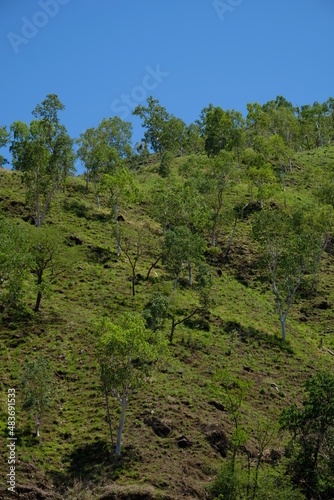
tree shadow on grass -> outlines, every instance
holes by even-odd
[[[49,473],[52,480],[59,490],[66,491],[68,487],[72,487],[77,481],[83,479],[92,483],[98,482],[99,478],[103,477],[107,475],[109,479],[115,480],[119,478],[125,470],[129,470],[132,464],[142,460],[138,450],[133,446],[124,447],[121,457],[116,457],[115,453],[111,453],[111,447],[109,442],[100,439],[94,441],[78,447],[73,450],[64,457],[63,462],[67,464],[66,471],[53,471]]]
[[[267,347],[271,349],[275,348],[279,350],[288,354],[295,354],[288,340],[284,340],[276,335],[272,335],[265,333],[261,332],[253,327],[245,327],[237,322],[226,322],[224,325],[224,329],[226,333],[231,334],[237,334],[242,342],[250,342],[255,341],[264,347]]]

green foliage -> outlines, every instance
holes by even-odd
[[[204,253],[206,249],[206,242],[201,236],[192,233],[187,227],[181,226],[174,229],[166,231],[164,245],[164,261],[175,279],[177,284],[178,277],[186,265],[190,273],[193,264],[198,264],[203,258]],[[189,284],[191,284],[191,275],[189,275]]]
[[[42,419],[52,404],[52,397],[54,381],[52,370],[48,359],[41,356],[37,360],[31,361],[26,363],[23,370],[21,382],[22,389],[24,396],[23,408],[27,409],[34,416],[36,423],[36,433],[39,437],[39,427]]]
[[[0,148],[5,147],[9,141],[9,135],[5,127],[0,126]],[[1,167],[8,162],[1,154],[0,157],[0,167]]]
[[[0,298],[1,302],[0,306],[3,312],[12,309],[16,310],[22,306],[23,284],[27,274],[27,267],[30,260],[30,256],[28,250],[28,235],[22,223],[16,223],[10,220],[0,219],[0,232],[1,236],[0,241]]]
[[[146,322],[146,327],[151,329],[153,331],[163,328],[164,322],[168,315],[169,301],[168,297],[159,292],[155,292],[151,297],[149,301],[145,306],[143,312],[143,316]]]
[[[58,112],[64,110],[64,106],[56,95],[52,94],[47,96],[41,105],[37,105],[33,113],[36,119],[31,122],[30,127],[24,123],[19,121],[12,124],[11,128],[13,139],[10,149],[13,156],[13,165],[15,169],[22,172],[27,189],[27,200],[35,208],[35,227],[40,227],[44,220],[52,198],[63,185],[68,175],[75,171],[74,162],[73,140],[68,135],[65,127],[59,123]]]
[[[280,418],[281,427],[289,431],[292,436],[291,442],[292,452],[293,474],[295,479],[311,496],[315,491],[321,498],[328,499],[333,498],[334,492],[334,470],[333,466],[334,454],[333,450],[334,436],[334,376],[328,372],[322,372],[308,379],[305,384],[306,397],[304,397],[302,409],[298,409],[295,404],[289,408],[282,411]]]
[[[163,151],[161,161],[159,169],[159,174],[163,177],[168,177],[170,174],[170,168],[174,157],[172,153],[168,151]]]

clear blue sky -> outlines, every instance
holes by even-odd
[[[89,127],[97,126],[102,118],[116,115],[134,122],[134,142],[141,139],[143,133],[139,119],[131,115],[131,106],[145,103],[145,95],[152,95],[172,113],[189,123],[197,118],[202,108],[211,102],[226,109],[235,108],[245,113],[247,103],[257,101],[262,104],[280,94],[297,105],[322,101],[334,95],[333,32],[334,0],[184,0],[0,0],[0,52],[1,62],[0,125],[8,125],[19,119],[28,122],[32,119],[31,110],[50,93],[56,93],[67,108],[61,118],[73,138]]]

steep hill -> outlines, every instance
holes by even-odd
[[[123,252],[117,257],[112,215],[103,196],[98,211],[93,190],[87,193],[84,178],[69,177],[64,191],[53,202],[44,224],[60,233],[60,251],[70,264],[51,284],[48,295],[43,297],[39,312],[33,312],[37,292],[30,279],[25,283],[24,298],[26,310],[3,318],[0,333],[1,443],[0,498],[13,498],[6,490],[5,477],[8,472],[7,433],[7,388],[16,388],[16,488],[21,498],[33,499],[148,498],[210,498],[209,489],[227,455],[233,426],[231,417],[219,395],[219,383],[214,380],[215,371],[222,369],[243,382],[250,382],[241,406],[241,421],[249,430],[247,449],[254,465],[257,454],[256,428],[259,421],[268,417],[277,422],[281,410],[303,399],[303,382],[321,370],[332,372],[334,359],[329,351],[334,351],[333,318],[334,290],[333,277],[334,263],[333,246],[328,244],[323,256],[316,290],[304,290],[291,307],[287,321],[287,342],[282,342],[278,315],[270,284],[264,279],[259,247],[250,236],[252,221],[259,208],[252,203],[239,222],[228,259],[222,251],[208,251],[205,256],[213,277],[213,304],[205,318],[196,315],[176,327],[169,363],[153,373],[148,383],[133,396],[127,409],[121,458],[110,457],[111,447],[104,394],[101,387],[96,351],[99,336],[98,323],[103,314],[115,320],[125,311],[141,313],[153,292],[160,291],[172,297],[176,317],[181,319],[197,307],[197,297],[193,287],[183,279],[173,293],[173,280],[160,260],[147,281],[145,277],[154,259],[148,252],[137,262],[135,294],[132,298],[131,268]],[[50,359],[55,378],[54,402],[42,421],[39,438],[34,436],[34,421],[22,408],[23,390],[19,384],[23,365],[41,354]],[[140,194],[138,199],[122,210],[119,227],[147,222],[152,235],[152,248],[162,236],[162,228],[152,217],[152,194],[159,184],[158,163],[152,163],[135,170],[135,178]],[[287,177],[287,205],[310,199],[316,186],[312,174],[313,169],[334,161],[334,147],[298,154],[292,172]],[[20,173],[0,170],[0,210],[3,217],[20,221],[27,227],[31,226],[32,214],[26,201]],[[283,457],[287,435],[278,433],[264,450],[269,465]],[[120,409],[117,401],[110,400],[112,428],[117,428]],[[226,248],[231,229],[229,225],[218,240],[218,248]],[[187,160],[177,157],[172,166],[174,173]],[[164,325],[165,335],[170,334],[171,322],[169,318]]]

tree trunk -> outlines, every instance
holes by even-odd
[[[173,337],[176,325],[175,320],[175,318],[171,316],[170,316],[172,320],[172,325],[171,332],[169,337],[169,341],[171,345],[173,341]]]
[[[40,423],[40,422],[37,416],[35,418],[35,432],[37,437],[41,436],[40,435],[39,431]]]
[[[39,290],[37,294],[37,296],[36,303],[34,308],[34,312],[38,312],[39,310],[40,305],[42,297],[42,292]]]
[[[106,386],[107,385],[103,384],[104,388],[106,402],[107,410],[108,420],[110,432],[111,439],[112,449],[114,449],[114,443],[112,429],[110,416],[109,407],[107,391]]]
[[[121,248],[119,234],[118,215],[118,211],[117,202],[114,206],[114,216],[116,227],[116,231],[117,249],[117,256],[119,257],[121,252]]]
[[[88,193],[89,191],[89,175],[87,170],[86,175],[86,189]]]
[[[117,457],[121,455],[121,441],[122,433],[124,425],[125,418],[125,414],[128,403],[128,400],[126,396],[123,396],[122,403],[121,402],[122,406],[120,421],[117,433],[116,453]]]
[[[98,210],[100,210],[100,201],[99,197],[97,193],[96,181],[95,178],[93,182],[94,184],[95,195],[96,197]]]
[[[286,331],[285,324],[286,318],[282,317],[282,315],[280,312],[280,320],[282,332],[282,340],[285,341],[286,339]]]
[[[40,305],[42,297],[42,293],[41,290],[38,290],[36,301],[34,309],[34,312],[38,312],[39,310]],[[40,269],[37,274],[37,285],[41,285],[42,283],[42,279],[43,273]]]
[[[135,275],[135,271],[133,268],[132,283],[132,295],[134,298],[135,294],[135,279],[136,279]]]
[[[156,260],[150,267],[147,273],[146,280],[148,280],[151,272],[156,265],[162,257],[163,256],[159,256]]]
[[[188,265],[189,277],[188,283],[191,287],[192,283],[192,269],[191,264],[192,263],[188,262]]]
[[[237,222],[237,219],[235,219],[235,223],[233,229],[232,234],[227,247],[225,256],[227,257],[230,251],[233,239],[235,234]]]

